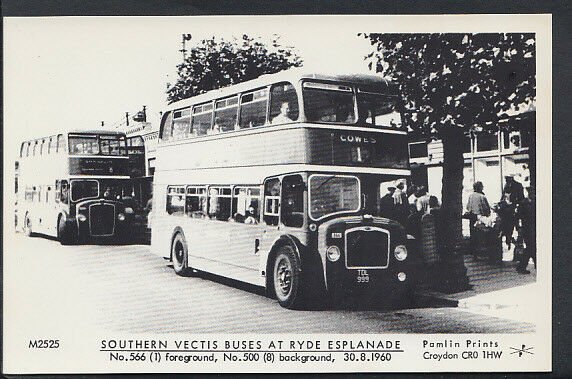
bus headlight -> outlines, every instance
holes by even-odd
[[[402,261],[406,259],[408,254],[406,247],[403,245],[397,245],[394,251],[394,255],[395,257],[398,261]]]
[[[326,253],[328,260],[332,261],[330,262],[334,262],[338,261],[341,255],[340,249],[336,246],[330,246],[329,248],[328,246]]]
[[[123,213],[119,213],[117,217],[119,221],[124,221],[125,219],[125,215]]]
[[[86,216],[82,214],[78,214],[77,219],[81,222],[85,222],[87,218],[86,217]]]
[[[133,208],[129,207],[126,207],[125,209],[125,213],[128,214],[133,214],[134,212]]]

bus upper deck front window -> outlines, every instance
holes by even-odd
[[[100,148],[101,154],[105,155],[118,156],[127,155],[126,144],[126,140],[124,136],[118,135],[119,136],[112,135],[107,136],[100,136]]]
[[[71,183],[71,200],[76,201],[93,198],[97,198],[99,194],[99,185],[98,181],[94,180],[73,180]]]
[[[377,93],[369,92],[358,90],[357,100],[358,104],[358,109],[361,121],[373,126],[389,127],[396,128],[401,128],[402,126],[400,113],[396,111],[396,104],[397,98],[394,96],[390,96]]]
[[[336,213],[358,211],[360,208],[360,187],[358,178],[350,176],[322,175],[312,175],[310,178],[310,215],[312,219],[318,220],[328,215]]]
[[[304,108],[307,121],[314,122],[343,123],[355,123],[356,119],[355,109],[354,94],[352,88],[344,85],[309,82],[304,82],[303,86]]]
[[[90,136],[85,135],[83,136],[69,136],[69,153],[72,155],[87,155],[100,154],[98,139],[96,135]]]

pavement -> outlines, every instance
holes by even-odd
[[[463,256],[469,279],[470,288],[465,291],[451,294],[443,293],[429,289],[421,290],[421,295],[455,304],[459,310],[496,317],[510,319],[515,321],[530,322],[530,315],[534,310],[534,298],[530,294],[538,294],[536,279],[536,267],[530,262],[527,269],[531,272],[529,275],[517,273],[516,268],[517,263],[512,261],[512,250],[507,251],[505,247],[502,264],[492,264],[488,260],[468,255]]]

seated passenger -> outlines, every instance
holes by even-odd
[[[257,224],[258,222],[255,217],[255,208],[252,206],[250,206],[247,212],[246,217],[244,220],[244,223],[247,224]]]
[[[279,114],[272,120],[272,124],[277,124],[291,122],[294,121],[289,117],[290,107],[288,102],[282,102],[280,110],[280,114]]]

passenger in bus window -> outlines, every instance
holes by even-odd
[[[246,224],[257,224],[258,222],[256,218],[256,212],[255,208],[251,205],[248,210],[244,222]]]
[[[282,123],[291,122],[293,121],[290,117],[289,115],[290,111],[290,107],[289,102],[284,102],[281,104],[280,113],[272,120],[272,124],[277,124]]]
[[[221,132],[220,121],[221,123],[220,117],[216,117],[215,120],[215,122],[212,128],[207,131],[207,135],[210,135],[217,134]]]

